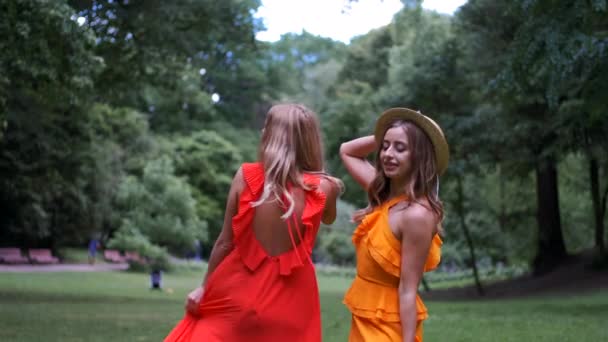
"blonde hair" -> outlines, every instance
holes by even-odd
[[[411,154],[412,168],[404,192],[410,202],[415,202],[427,206],[419,202],[420,199],[426,199],[430,205],[430,209],[437,215],[439,223],[443,220],[443,205],[439,198],[438,190],[439,182],[438,168],[436,162],[434,149],[431,141],[427,135],[416,125],[410,121],[396,120],[384,130],[383,137],[390,128],[401,127],[403,128],[407,137],[409,146],[412,152]],[[380,153],[382,149],[382,144],[378,144],[376,152],[376,176],[368,188],[368,199],[369,203],[368,207],[356,211],[353,215],[353,220],[357,222],[362,220],[363,217],[369,213],[376,207],[388,200],[390,195],[390,181],[384,173],[380,157]]]
[[[328,175],[325,171],[324,167],[323,148],[319,122],[315,113],[303,105],[299,104],[278,104],[269,109],[266,120],[258,153],[258,159],[263,165],[265,172],[265,180],[264,189],[260,199],[252,203],[252,207],[258,206],[270,199],[275,200],[288,209],[280,218],[287,219],[293,212],[295,205],[290,187],[294,186],[307,190],[311,190],[303,181],[302,173],[317,173],[342,187],[341,181]]]

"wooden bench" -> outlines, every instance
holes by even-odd
[[[135,262],[141,264],[146,264],[146,260],[142,257],[136,252],[126,252],[125,254],[127,261]]]
[[[0,262],[3,263],[14,264],[25,263],[29,263],[29,259],[27,257],[23,256],[20,249],[18,248],[0,248]]]
[[[59,263],[59,259],[57,257],[53,256],[50,249],[31,249],[27,252],[29,252],[29,256],[31,260],[33,263],[46,264],[52,264]]]
[[[127,259],[121,255],[119,251],[117,250],[106,249],[105,251],[104,249],[104,259],[111,262],[118,263],[123,263],[127,261]]]

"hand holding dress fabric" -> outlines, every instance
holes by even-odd
[[[187,296],[185,304],[185,308],[186,312],[190,314],[195,316],[199,316],[200,314],[199,307],[200,301],[203,295],[204,291],[205,290],[201,287],[197,287],[197,288],[190,292]]]

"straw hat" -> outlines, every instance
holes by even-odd
[[[417,111],[405,108],[391,108],[382,113],[377,120],[374,133],[375,139],[378,144],[382,143],[383,136],[390,125],[397,120],[410,121],[423,130],[430,139],[434,147],[438,173],[440,176],[446,171],[449,159],[449,148],[443,132],[437,123],[430,118]]]

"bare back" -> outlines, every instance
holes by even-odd
[[[282,204],[273,199],[269,199],[257,205],[253,206],[262,196],[265,182],[265,171],[260,163],[243,164],[242,171],[237,174],[233,182],[234,188],[228,201],[230,207],[234,202],[234,210],[227,214],[222,232],[226,232],[226,239],[230,241],[239,240],[241,235],[240,231],[246,230],[252,232],[251,237],[259,243],[259,247],[269,256],[278,256],[306,243],[306,250],[313,247],[320,223],[331,224],[336,218],[336,202],[340,188],[330,177],[323,174],[313,173],[302,173],[303,181],[307,189],[296,186],[291,187],[290,193],[294,201],[293,213],[286,219],[282,218],[291,203]],[[245,225],[236,223],[243,221],[244,215],[250,218]],[[241,209],[241,205],[247,205]]]
[[[285,220],[280,217],[285,213],[285,209],[281,204],[276,201],[268,201],[256,207],[252,227],[256,238],[268,254],[272,256],[277,256],[292,249],[295,243],[296,247],[301,241],[301,237],[304,236],[304,226],[301,219],[305,206],[306,194],[304,190],[296,188],[291,191],[295,202],[295,207],[292,216]]]

